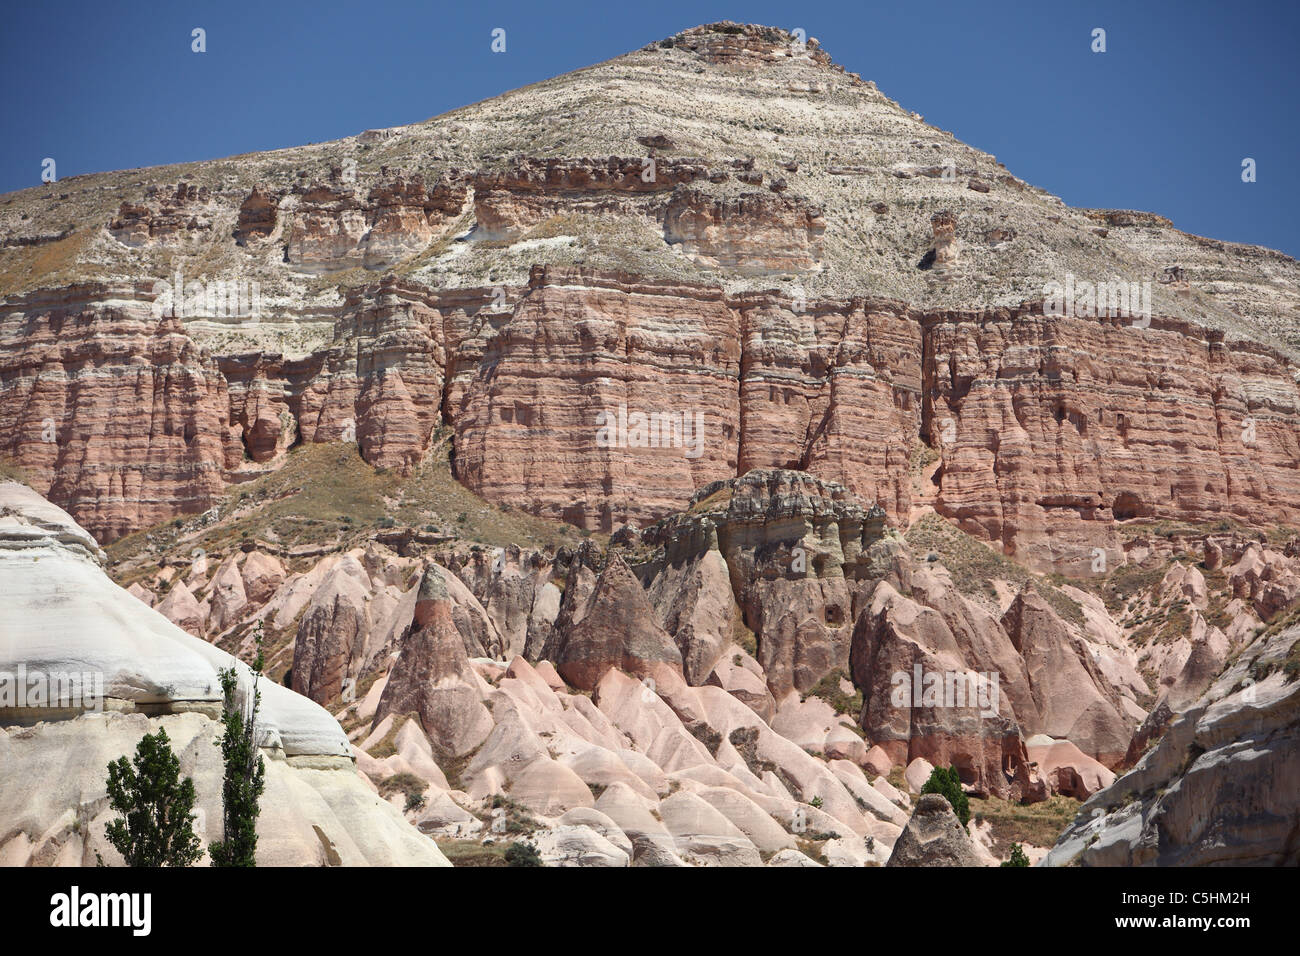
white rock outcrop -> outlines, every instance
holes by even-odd
[[[185,632],[112,581],[102,572],[104,557],[93,538],[62,511],[22,484],[0,483],[0,660],[0,677],[11,689],[0,688],[0,781],[27,780],[24,787],[0,786],[0,862],[7,864],[93,864],[96,849],[111,863],[118,858],[103,839],[104,824],[113,817],[106,800],[106,764],[132,752],[142,736],[165,727],[185,773],[196,782],[202,842],[221,837],[209,828],[221,820],[220,689],[218,670],[236,666],[242,697],[252,689],[251,671],[225,652]],[[259,824],[259,862],[265,865],[448,865],[435,843],[411,827],[356,771],[346,735],[333,717],[309,700],[263,678],[259,724],[268,777]],[[26,683],[22,695],[12,691],[20,674]]]

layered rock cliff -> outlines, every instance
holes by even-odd
[[[1287,737],[1295,721],[1283,706],[1261,738],[1238,720],[1246,703],[1215,683],[1300,597],[1293,529],[1300,524],[1297,263],[1279,253],[1186,235],[1155,213],[1071,209],[834,64],[816,41],[771,28],[720,23],[684,31],[628,55],[424,122],[290,151],[72,179],[0,200],[0,457],[106,544],[128,538],[119,573],[137,598],[191,634],[238,653],[265,627],[277,678],[342,715],[367,777],[395,804],[404,775],[426,832],[481,834],[484,813],[541,814],[549,858],[649,863],[789,861],[810,820],[828,861],[882,862],[906,818],[888,772],[951,765],[981,798],[1088,797],[1131,766],[1167,787],[1189,773],[1173,752],[1194,728],[1216,767]],[[1276,844],[1290,812],[1253,792],[1232,796],[1215,770],[1170,798],[1119,794],[1103,809],[1109,851],[1059,847],[1053,860],[1290,859],[1249,848],[1223,852],[1193,824],[1208,792],[1224,792],[1222,827],[1242,834],[1262,812]],[[997,675],[998,698],[954,703],[898,691],[931,675]],[[337,446],[322,476],[302,474],[308,447]],[[541,518],[547,547],[520,544],[520,514]],[[0,850],[22,860],[31,848],[14,836]]]
[[[845,484],[905,528],[917,502],[908,469],[921,443],[943,457],[923,502],[1031,566],[1076,572],[1120,555],[1111,520],[1235,518],[1257,527],[1290,520],[1298,449],[1292,359],[1295,263],[1274,253],[1184,236],[1154,214],[1070,209],[887,99],[870,83],[834,64],[817,43],[769,28],[714,23],[615,60],[421,124],[363,134],[322,148],[147,171],[142,182],[116,174],[80,178],[60,194],[29,189],[0,209],[8,366],[0,372],[0,449],[106,541],[166,517],[204,509],[228,482],[261,472],[296,443],[357,439],[367,462],[408,471],[422,459],[440,425],[453,431],[456,475],[486,498],[598,531],[650,522],[685,505],[701,486],[760,467],[793,467]],[[1049,314],[1031,303],[1053,284],[1092,289],[1114,278],[1146,291],[1140,315]],[[257,295],[232,311],[212,285],[255,282]],[[45,223],[56,207],[75,224],[70,235]],[[96,425],[105,401],[128,413]],[[181,305],[155,283],[180,279]],[[723,95],[743,76],[746,96]],[[755,131],[780,126],[779,144]],[[617,87],[619,108],[600,106]]]

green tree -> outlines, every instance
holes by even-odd
[[[1029,867],[1030,863],[1020,844],[1014,842],[1011,846],[1009,859],[1001,863],[1001,867]]]
[[[134,867],[189,866],[202,855],[199,839],[193,831],[195,792],[191,778],[180,779],[178,758],[172,750],[165,729],[160,728],[156,735],[145,735],[138,745],[132,763],[124,755],[108,765],[107,789],[111,808],[123,816],[107,824],[106,836],[128,865]]]
[[[968,824],[970,817],[969,801],[962,788],[958,772],[955,767],[935,767],[922,789],[921,794],[936,793],[946,798],[964,828]]]
[[[258,622],[255,633],[257,655],[251,666],[253,680],[250,706],[246,712],[237,699],[238,677],[235,666],[220,671],[219,676],[223,692],[223,734],[221,744],[224,765],[223,800],[223,840],[210,845],[209,852],[213,867],[251,867],[256,865],[255,854],[257,843],[256,823],[260,812],[259,801],[265,787],[265,766],[256,741],[256,722],[260,701],[259,681],[264,663],[262,648],[262,624]]]

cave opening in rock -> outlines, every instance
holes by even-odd
[[[1121,492],[1115,499],[1112,505],[1112,512],[1115,520],[1123,521],[1147,515],[1149,512],[1139,496],[1131,492]]]

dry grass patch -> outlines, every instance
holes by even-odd
[[[981,597],[996,607],[999,597],[991,581],[1001,579],[1021,587],[1031,583],[1058,615],[1068,623],[1081,628],[1084,623],[1082,607],[1049,579],[1037,576],[983,542],[962,531],[950,522],[935,514],[926,514],[906,531],[904,538],[918,560],[924,561],[931,553],[948,569],[958,590],[965,595]]]
[[[993,840],[992,852],[1001,859],[1009,857],[1011,843],[1027,844],[1042,847],[1052,847],[1065,828],[1077,815],[1081,801],[1065,796],[1058,795],[1041,802],[1030,804],[1018,804],[992,797],[982,798],[970,797],[970,808],[973,819],[978,822],[990,823]]]
[[[437,845],[450,862],[457,867],[506,867],[505,854],[509,844],[488,843],[483,844],[470,840],[438,840]]]

